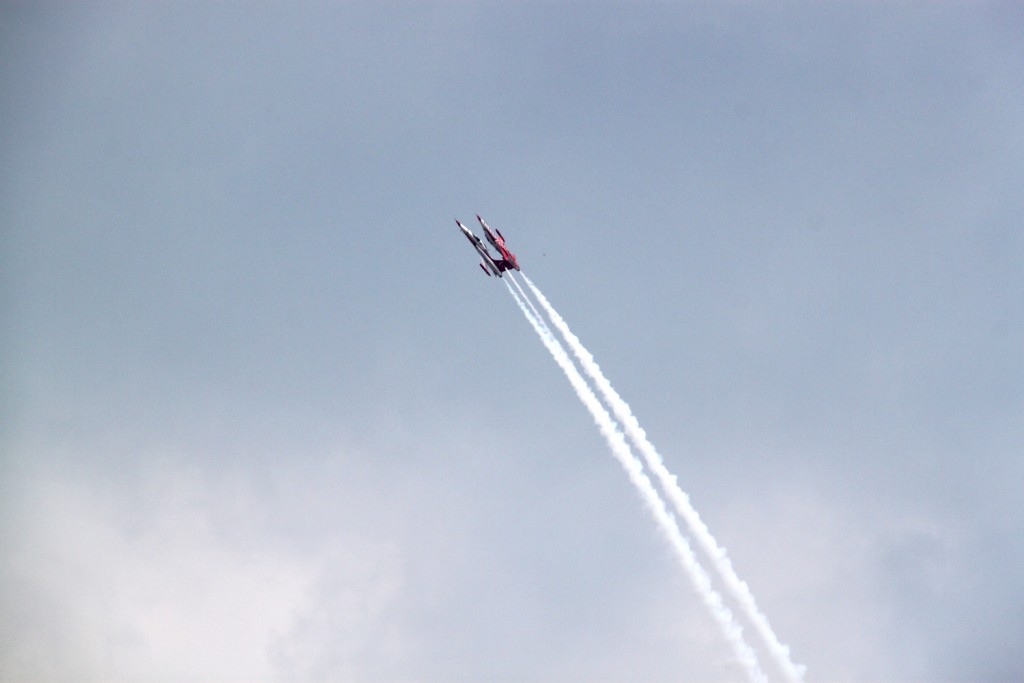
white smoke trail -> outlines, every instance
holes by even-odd
[[[530,298],[521,287],[517,280],[513,278],[511,272],[508,272],[508,278],[515,287],[521,298],[529,308],[533,315],[535,321],[543,330],[544,334],[553,338],[557,343],[557,340],[551,332],[543,317],[536,308]]]
[[[713,589],[709,576],[697,560],[692,550],[650,480],[643,471],[643,465],[632,453],[621,431],[581,375],[558,340],[553,336],[541,319],[534,316],[520,297],[506,280],[506,287],[553,357],[566,375],[581,401],[591,414],[615,457],[627,472],[631,481],[638,490],[651,513],[665,534],[698,593],[716,621],[752,683],[767,683],[767,678],[761,669],[754,651],[745,641],[740,627],[718,593]]]
[[[767,646],[776,662],[791,683],[801,683],[806,667],[795,664],[790,657],[789,648],[780,642],[771,628],[766,616],[759,609],[747,584],[737,576],[724,548],[720,547],[677,482],[677,478],[666,467],[662,459],[648,439],[628,405],[613,388],[592,356],[572,332],[543,294],[527,276],[523,275],[525,281],[555,326],[565,339],[586,373],[593,381],[632,441],[641,453],[679,514],[686,522],[691,532],[708,555],[732,597],[736,600]]]

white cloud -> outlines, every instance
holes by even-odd
[[[288,505],[282,498],[261,496],[256,487],[194,468],[182,470],[157,461],[126,487],[100,475],[83,476],[80,468],[34,473],[20,481],[21,489],[9,519],[8,563],[1,576],[6,605],[0,624],[5,635],[0,667],[3,679],[27,681],[66,679],[87,681],[271,679],[291,660],[306,659],[310,649],[338,645],[343,657],[355,657],[380,615],[394,600],[402,577],[393,547],[370,540],[353,525],[336,529],[320,551],[297,550],[276,532],[271,519]],[[321,643],[319,620],[329,621],[327,632],[352,638],[348,643]]]

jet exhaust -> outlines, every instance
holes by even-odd
[[[668,510],[664,502],[643,469],[643,464],[632,452],[617,424],[586,382],[562,345],[549,329],[519,285],[509,272],[509,277],[504,280],[510,294],[566,376],[580,400],[589,411],[614,456],[623,467],[675,552],[680,563],[732,649],[736,657],[752,683],[767,683],[767,679],[758,662],[756,653],[743,637],[742,629],[711,583],[710,577],[698,561],[688,542],[681,532],[675,518]],[[523,296],[518,295],[508,280],[512,280]],[[533,286],[527,278],[528,285]]]
[[[667,468],[628,405],[612,387],[595,360],[538,288],[524,273],[526,284],[570,348],[586,374],[591,378],[607,405],[611,407],[616,419],[655,475],[664,492],[687,525],[691,533],[708,557],[730,595],[740,607],[744,615],[755,628],[777,665],[790,683],[802,683],[806,667],[794,663],[791,658],[789,648],[778,640],[765,615],[758,607],[747,584],[738,577],[726,552],[716,541],[690,502],[688,495],[678,485],[677,478]]]

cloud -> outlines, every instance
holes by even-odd
[[[0,452],[0,673],[24,680],[213,676],[447,680],[734,680],[728,655],[576,401],[497,283],[483,279],[450,219],[479,211],[506,234],[525,268],[571,321],[635,411],[795,657],[810,664],[809,680],[1015,680],[1024,676],[1013,634],[1022,630],[1022,370],[1024,87],[1018,11],[1004,5],[751,7],[747,5],[576,6],[313,4],[284,8],[202,4],[3,8],[0,188],[3,412]]]
[[[305,674],[329,653],[333,673],[358,674],[358,658],[387,610],[394,607],[402,577],[394,543],[372,537],[355,522],[316,527],[317,539],[289,539],[279,518],[296,512],[284,496],[305,491],[319,498],[325,490],[315,488],[315,474],[285,468],[277,473],[292,482],[275,490],[265,482],[152,458],[127,482],[64,461],[65,468],[38,468],[19,480],[19,490],[5,520],[5,563],[0,578],[5,609],[0,625],[4,634],[0,672],[6,680],[155,680],[179,681],[191,678],[269,680],[278,673]]]

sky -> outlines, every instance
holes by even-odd
[[[283,681],[562,682],[742,681],[745,675],[589,416],[499,281],[485,278],[452,220],[482,216],[503,232],[522,266],[601,364],[734,564],[810,683],[1006,682],[1024,680],[1024,230],[1024,13],[1016,3],[472,3],[48,3],[5,2],[0,13],[0,681],[43,682]]]

